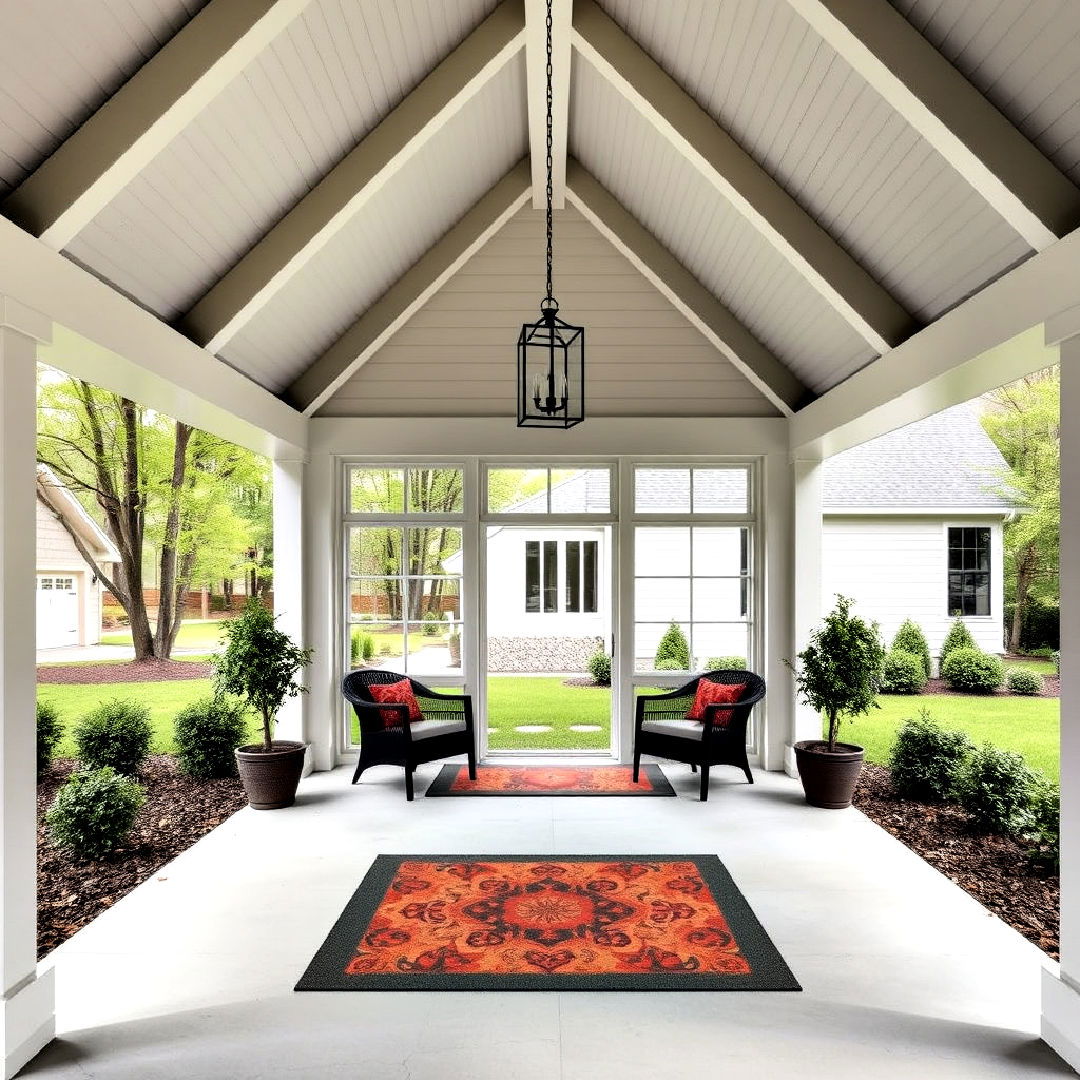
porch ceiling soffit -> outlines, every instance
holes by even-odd
[[[178,321],[177,328],[211,352],[219,352],[349,221],[362,211],[374,194],[390,182],[397,172],[516,55],[526,42],[523,0],[505,1],[401,101],[372,132],[357,145]]]
[[[571,158],[567,168],[567,194],[570,201],[647,279],[684,317],[787,417],[813,397],[796,375],[754,336],[731,311],[708,290],[577,161]]]
[[[575,0],[572,37],[575,50],[613,85],[789,262],[813,287],[876,351],[883,354],[918,330],[916,320],[775,181],[763,168],[592,0]]]
[[[284,398],[309,417],[316,410],[443,286],[445,282],[508,221],[527,200],[531,191],[532,182],[529,164],[522,159],[411,267],[321,356],[293,382],[285,393]]]
[[[1080,190],[1000,112],[886,0],[786,0],[789,5],[922,137],[968,182],[1034,250],[1040,251],[1080,225]]]
[[[526,33],[525,38],[527,100],[533,207],[539,209],[546,207],[546,0],[525,0]],[[571,58],[571,32],[573,0],[552,0],[552,37],[553,123],[552,168],[553,208],[562,209],[565,203]]]
[[[1080,228],[997,280],[901,345],[808,405],[788,421],[792,457],[828,456],[969,399],[1005,383],[1059,362],[1052,328],[1076,303],[1076,283],[1080,278]]]
[[[57,251],[63,249],[167,144],[306,7],[310,0],[212,0],[170,40],[2,202],[3,214]]]

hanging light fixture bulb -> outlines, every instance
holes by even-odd
[[[553,100],[552,75],[552,0],[547,0],[546,27],[546,294],[540,305],[540,320],[523,324],[518,342],[518,426],[570,428],[584,420],[584,328],[571,325],[558,317],[559,307],[553,293]]]

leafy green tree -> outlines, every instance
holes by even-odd
[[[994,391],[984,397],[989,406],[982,418],[984,428],[997,445],[1008,465],[1008,474],[1003,479],[1005,487],[1024,504],[1026,511],[1005,525],[1004,533],[1006,602],[1013,605],[1011,621],[1006,628],[1009,651],[1021,651],[1024,623],[1032,604],[1043,601],[1057,605],[1059,594],[1058,574],[1060,517],[1060,375],[1057,367],[1044,370]]]

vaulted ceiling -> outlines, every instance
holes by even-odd
[[[501,232],[543,193],[544,0],[130,0],[5,0],[0,49],[0,212],[258,383],[311,415],[348,386],[332,412],[340,414],[368,385],[356,375],[445,286],[499,233],[539,242],[535,231]],[[572,231],[586,221],[688,321],[694,348],[713,347],[720,379],[738,372],[753,385],[741,397],[788,414],[822,394],[1080,223],[1080,2],[1065,0],[554,0],[555,194]],[[660,337],[658,362],[679,347]],[[617,337],[605,363],[618,365]]]

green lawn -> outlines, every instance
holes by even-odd
[[[556,749],[588,750],[608,749],[610,745],[611,688],[564,686],[562,677],[531,677],[493,676],[488,679],[488,716],[489,748],[494,750],[517,749],[539,750]],[[544,725],[553,727],[549,732],[518,733],[515,728],[523,725]],[[596,725],[602,730],[592,732],[570,732],[570,725]]]
[[[840,739],[865,747],[867,760],[886,765],[895,733],[904,719],[915,716],[924,707],[942,726],[965,730],[976,744],[988,742],[1000,748],[1020,752],[1032,768],[1038,769],[1056,782],[1059,776],[1059,700],[1054,698],[989,697],[946,695],[894,696],[882,695],[878,700],[881,708],[874,710],[867,716],[842,724]]]
[[[180,627],[175,644],[179,648],[197,648],[216,651],[221,645],[221,637],[220,630],[223,620],[185,620]],[[101,635],[101,643],[112,645],[133,645],[130,629],[106,632]]]
[[[1005,659],[1005,668],[1021,668],[1045,675],[1055,675],[1055,665],[1053,660],[1033,657],[1026,657],[1019,659]]]

